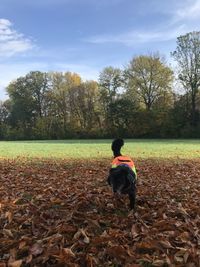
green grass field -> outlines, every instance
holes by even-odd
[[[108,158],[112,157],[111,149],[110,149],[112,140],[70,140],[48,141],[0,141],[0,158],[16,158],[20,157],[31,158],[63,158],[61,159],[70,158],[84,158],[89,159]],[[127,154],[135,158],[141,158],[145,159],[150,158],[156,158],[195,159],[199,158],[200,154],[200,140],[157,140],[159,139],[151,140],[127,139],[122,150],[122,154]]]

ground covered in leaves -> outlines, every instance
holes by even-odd
[[[200,266],[200,161],[186,161],[176,162],[170,161],[140,160],[136,161],[138,172],[137,207],[133,213],[128,210],[128,197],[123,197],[119,200],[114,198],[106,182],[106,178],[110,163],[108,159],[100,161],[41,161],[41,160],[29,162],[8,160],[0,161],[0,267],[39,266],[63,266],[76,267],[81,266],[96,267],[172,266]]]

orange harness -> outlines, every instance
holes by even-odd
[[[137,178],[137,175],[135,165],[132,159],[128,156],[119,156],[117,157],[116,157],[113,159],[111,168],[115,168],[119,166],[120,165],[127,165],[135,174]]]

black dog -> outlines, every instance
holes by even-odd
[[[134,163],[130,157],[126,156],[122,156],[120,151],[122,146],[124,145],[124,143],[123,139],[115,139],[112,143],[112,148],[111,146],[114,156],[114,158],[112,162],[112,166],[110,170],[109,175],[107,180],[109,185],[111,186],[114,193],[123,194],[127,194],[129,195],[130,205],[130,209],[134,209],[135,205],[136,193],[136,181],[137,177],[136,170],[134,164]]]

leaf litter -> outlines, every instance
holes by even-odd
[[[108,159],[96,161],[44,160],[32,161],[6,160],[0,161],[0,267],[41,266],[67,266],[72,267],[85,266],[89,267],[102,266],[110,267],[163,266],[186,266],[191,267],[200,266],[200,161],[179,161],[137,160],[138,173],[137,202],[135,211],[128,211],[128,196],[115,199],[106,181],[109,168],[109,163]]]

